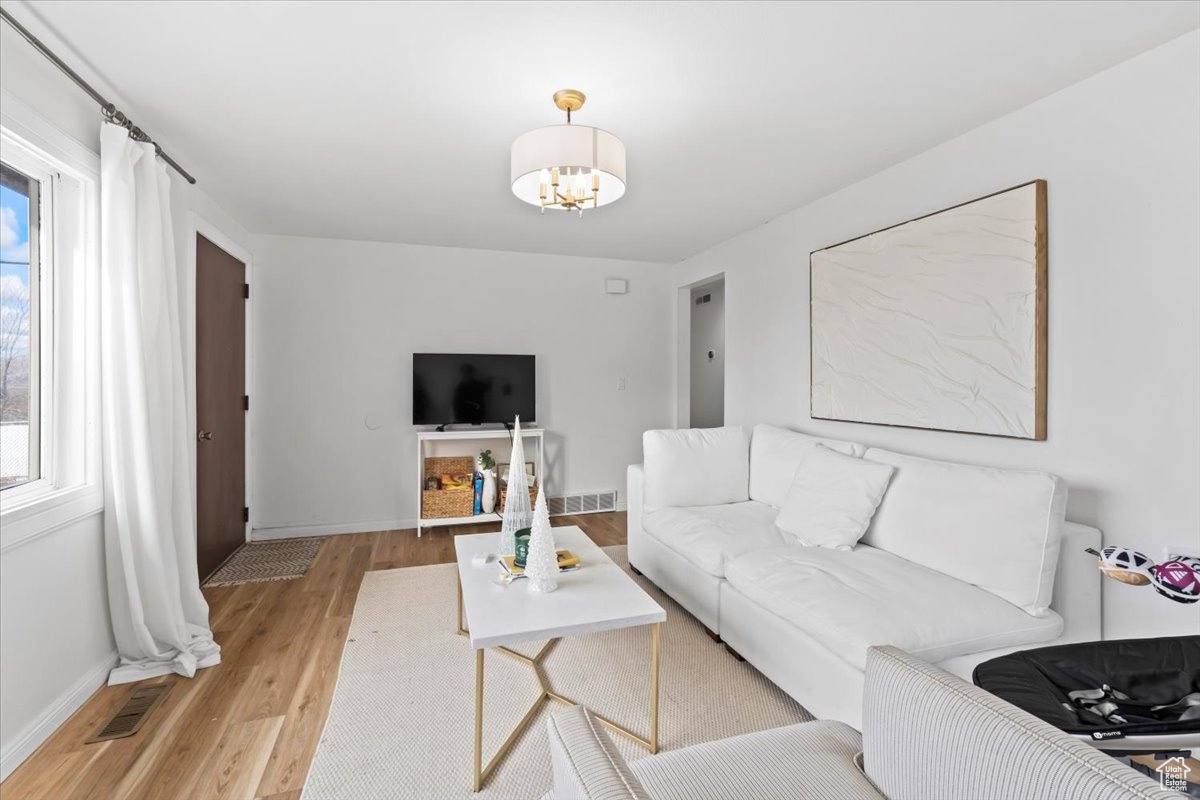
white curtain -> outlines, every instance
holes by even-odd
[[[151,144],[133,141],[122,127],[103,122],[101,134],[101,327],[102,441],[105,495],[105,533],[109,604],[120,661],[110,674],[110,685],[171,673],[188,676],[221,660],[208,623],[208,607],[199,589],[187,413],[176,263],[169,205],[169,176]]]

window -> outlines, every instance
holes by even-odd
[[[98,158],[8,95],[0,112],[0,508],[0,551],[97,511],[103,507],[99,454],[99,311]]]
[[[40,182],[6,163],[0,162],[0,490],[41,479],[42,453],[40,429],[41,348],[40,265],[39,252],[42,186]]]

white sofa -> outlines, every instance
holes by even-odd
[[[1100,548],[1100,531],[1064,520],[1067,490],[1061,479],[1046,473],[988,468],[934,461],[758,424],[750,435],[742,428],[646,432],[643,463],[628,469],[628,550],[630,565],[654,582],[726,644],[818,717],[861,727],[864,666],[869,646],[890,644],[968,680],[976,664],[1014,650],[1100,638],[1100,576],[1084,548]],[[816,442],[844,454],[893,465],[896,471],[863,539],[850,551],[800,545],[774,525],[800,459]]]

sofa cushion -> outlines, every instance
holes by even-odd
[[[728,798],[764,800],[879,800],[883,798],[855,763],[861,749],[859,733],[843,723],[831,721],[814,721],[704,743],[631,762],[631,769],[654,800],[690,800]]]
[[[741,503],[701,507],[660,509],[644,515],[642,526],[647,533],[703,571],[717,577],[724,577],[726,563],[734,558],[757,548],[774,547],[785,544],[786,540],[773,523],[779,511],[765,504],[750,501]]]
[[[644,504],[647,509],[674,507],[705,506],[748,501],[749,440],[744,429],[736,426],[710,429],[671,430],[654,430],[643,433],[645,482],[644,487]]]
[[[852,552],[797,545],[751,551],[727,563],[725,577],[731,586],[759,605],[801,629],[859,670],[865,667],[867,648],[873,645],[894,645],[930,662],[991,649],[1052,640],[1062,631],[1062,619],[1052,611],[1037,619],[991,593],[895,555],[860,543]]]
[[[754,426],[750,447],[749,499],[769,504],[778,508],[783,506],[796,470],[805,452],[815,444],[820,443],[837,452],[861,458],[866,448],[859,444],[833,439],[820,438],[764,424]]]
[[[978,586],[1038,617],[1048,612],[1064,519],[1067,493],[1064,481],[1049,473],[980,467],[924,459],[873,448],[864,457],[897,467],[892,482],[862,542]]]
[[[783,532],[794,536],[799,544],[851,550],[863,535],[885,492],[894,467],[842,454],[818,444],[809,449],[798,466],[786,500],[775,523]]]

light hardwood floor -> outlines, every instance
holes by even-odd
[[[330,536],[304,578],[206,589],[212,628],[223,649],[223,662],[189,680],[170,675],[150,682],[171,682],[170,694],[135,736],[96,744],[82,744],[126,699],[131,686],[103,687],[0,786],[2,800],[88,798],[108,800],[117,798],[203,800],[207,798],[298,799],[330,705],[343,646],[359,585],[365,571],[453,562],[453,535],[490,529],[480,526],[436,528],[417,539],[413,530]],[[553,518],[554,526],[579,525],[600,547],[626,543],[626,515],[621,512]]]

